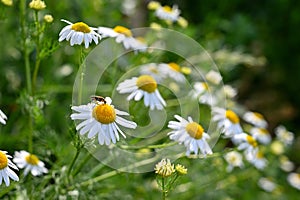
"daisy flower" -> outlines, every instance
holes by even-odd
[[[241,154],[236,151],[232,151],[230,152],[225,154],[224,157],[224,158],[228,164],[227,169],[226,167],[227,172],[231,172],[235,166],[236,167],[242,168],[244,166],[243,162],[243,158]]]
[[[166,74],[165,74],[160,71],[159,70],[158,65],[155,63],[150,63],[140,66],[140,74],[150,75],[151,76],[159,83],[165,78],[166,78]]]
[[[268,163],[267,158],[266,160],[262,152],[258,150],[255,154],[254,156],[248,153],[246,153],[246,158],[253,166],[254,164],[254,167],[260,170],[262,170],[266,167]]]
[[[174,164],[171,164],[170,160],[168,159],[163,159],[158,163],[156,164],[154,169],[156,174],[157,174],[163,177],[167,177],[171,175],[175,172]]]
[[[135,122],[129,121],[119,116],[119,115],[124,116],[129,115],[127,112],[121,111],[115,108],[111,105],[112,101],[110,97],[106,97],[104,101],[99,102],[95,101],[86,105],[74,106],[71,107],[71,109],[78,113],[71,114],[71,120],[84,120],[76,126],[76,130],[78,130],[81,135],[88,133],[88,138],[91,138],[98,134],[98,141],[100,145],[104,144],[109,145],[112,143],[116,143],[116,141],[119,141],[119,132],[125,139],[126,137],[125,135],[119,127],[118,124],[124,127],[134,129],[138,126]]]
[[[133,98],[136,102],[137,101],[141,100],[144,96],[144,103],[146,107],[150,107],[151,110],[158,109],[158,110],[162,110],[165,105],[166,107],[166,103],[159,92],[157,88],[157,83],[155,79],[152,76],[148,75],[141,75],[141,76],[128,79],[122,82],[118,85],[117,90],[122,94],[126,93],[130,93],[130,94],[127,98],[128,102],[129,101]]]
[[[268,178],[262,177],[258,180],[258,185],[259,187],[267,192],[273,192],[277,187],[277,185],[272,181]]]
[[[208,84],[205,82],[196,82],[193,86],[193,88],[190,94],[193,98],[199,98],[199,103],[203,104],[212,105],[215,101],[215,99],[213,99],[211,94],[210,93],[208,88]]]
[[[224,88],[224,92],[226,96],[226,97],[231,98],[235,97],[237,94],[237,90],[231,86],[229,85],[224,85],[223,90]]]
[[[230,110],[226,110],[222,108],[217,107],[213,107],[215,108],[212,108],[213,117],[212,118],[213,121],[217,122],[218,129],[219,128],[220,128],[224,134],[224,137],[229,138],[227,137],[232,137],[235,135],[242,133],[243,131],[240,124],[240,120],[238,116],[234,111]],[[232,138],[233,140],[235,139],[233,138]]]
[[[23,150],[19,152],[15,152],[14,158],[13,160],[20,169],[25,168],[24,173],[25,177],[30,171],[33,176],[38,176],[44,173],[48,173],[48,169],[43,165],[45,165],[42,161],[41,162],[37,156],[26,151]]]
[[[233,140],[238,144],[238,150],[245,150],[246,159],[249,161],[252,160],[256,159],[258,151],[258,144],[255,138],[245,133],[239,133],[241,134],[236,134],[233,136]]]
[[[179,18],[180,12],[177,5],[174,5],[171,9],[171,7],[166,5],[164,6],[157,6],[159,7],[155,10],[155,14],[159,19],[168,21],[172,22],[176,22]]]
[[[7,117],[0,109],[0,123],[4,124],[5,126],[7,118]]]
[[[263,115],[257,112],[251,112],[250,111],[246,112],[243,116],[243,119],[247,122],[257,127],[262,128],[267,128],[268,124],[265,119]]]
[[[298,173],[291,173],[287,176],[287,180],[291,186],[299,190],[300,190],[300,174]]]
[[[210,136],[206,133],[204,131],[203,127],[199,124],[193,121],[191,117],[188,117],[188,121],[178,115],[173,116],[179,121],[170,121],[168,124],[168,128],[172,129],[174,130],[168,133],[168,134],[171,140],[173,140],[179,142],[179,144],[184,144],[184,145],[187,149],[186,155],[188,156],[192,152],[197,155],[200,149],[201,153],[205,155],[208,154],[212,154],[212,151],[206,140],[210,138]]]
[[[294,139],[294,133],[291,132],[287,130],[284,126],[281,125],[276,128],[275,127],[275,132],[277,139],[287,146],[292,144]]]
[[[283,171],[287,172],[291,172],[295,167],[295,164],[289,160],[289,158],[285,156],[280,156],[279,159],[280,163],[280,167]]]
[[[167,64],[166,63],[162,63],[158,65],[158,70],[167,77],[171,78],[178,82],[185,82],[185,76],[181,73],[182,71],[182,67],[177,64],[172,62]]]
[[[12,158],[9,154],[8,156],[6,151],[1,151],[0,149],[0,185],[2,184],[2,180],[4,180],[6,186],[8,186],[10,185],[10,181],[9,178],[10,178],[15,181],[19,181],[19,177],[17,175],[14,171],[10,169],[10,167],[15,169],[18,170],[17,166],[11,162],[10,158]]]
[[[93,41],[96,43],[94,44],[98,44],[98,38],[100,41],[101,37],[98,33],[95,32],[97,29],[98,28],[90,27],[86,24],[82,22],[72,23],[66,20],[62,19],[61,21],[65,22],[70,25],[65,26],[60,32],[59,35],[59,42],[63,41],[64,40],[69,41],[70,39],[70,45],[72,46],[75,44],[80,45],[83,43],[85,44],[85,48],[88,48],[90,43]]]
[[[117,26],[113,28],[103,27],[98,27],[97,31],[103,38],[110,37],[115,39],[117,43],[122,43],[125,49],[131,49],[135,50],[144,51],[146,50],[147,46],[144,42],[133,37],[131,30],[123,26]]]
[[[205,76],[208,81],[216,85],[218,85],[222,80],[222,76],[220,75],[221,74],[213,70],[210,70]]]
[[[262,128],[258,128],[254,127],[250,129],[250,133],[253,137],[257,139],[257,141],[263,144],[269,144],[271,141],[271,136],[267,129]]]

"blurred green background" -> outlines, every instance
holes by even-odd
[[[162,5],[172,5],[177,4],[181,10],[181,15],[187,19],[189,23],[188,28],[179,30],[193,38],[211,52],[224,48],[234,51],[241,51],[258,57],[265,56],[267,61],[264,66],[251,66],[240,64],[230,69],[222,71],[225,82],[238,88],[238,102],[244,105],[253,111],[258,111],[265,115],[270,125],[270,130],[282,123],[299,137],[300,123],[300,92],[299,88],[300,82],[300,2],[295,0],[251,1],[238,0],[226,1],[194,0],[160,1]],[[67,152],[72,150],[72,146],[65,147],[65,141],[71,140],[68,134],[69,125],[73,125],[69,117],[71,112],[70,107],[72,103],[72,89],[78,67],[78,61],[79,49],[71,47],[64,41],[51,56],[42,61],[38,82],[38,92],[47,99],[43,117],[37,121],[38,134],[45,135],[51,139],[38,144],[45,149],[43,154],[47,154],[46,150],[49,146],[57,151]],[[2,17],[0,24],[0,107],[8,116],[7,126],[0,126],[0,131],[6,135],[0,136],[0,148],[10,151],[26,147],[26,129],[27,121],[20,118],[22,111],[20,107],[21,96],[26,86],[24,62],[20,48],[19,10],[17,6],[19,1],[15,1],[13,7],[1,7]],[[94,27],[101,26],[113,27],[117,25],[123,25],[130,28],[149,27],[151,14],[146,8],[149,1],[143,0],[63,0],[46,1],[47,7],[42,13],[53,15],[54,21],[45,32],[46,36],[57,43],[59,32],[66,24],[59,19],[65,19],[73,22],[82,21]],[[296,164],[300,165],[300,157],[297,153],[300,149],[300,140],[297,138],[289,155]],[[115,181],[126,180],[138,175],[123,175]],[[55,162],[57,158],[51,154],[47,162]],[[35,52],[34,48],[30,55],[34,60]],[[247,199],[251,199],[251,189],[249,191]],[[29,15],[27,20],[32,22],[32,16]],[[133,185],[133,189],[139,188],[139,185]],[[207,163],[202,163],[196,170],[203,166]],[[191,191],[191,196],[198,191]],[[190,161],[183,159],[186,164]],[[108,182],[113,184],[114,179]],[[232,191],[233,195],[238,191]],[[256,187],[252,185],[248,187]]]

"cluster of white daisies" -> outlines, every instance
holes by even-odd
[[[23,169],[24,167],[24,176],[26,176],[30,171],[33,176],[38,176],[48,172],[48,169],[46,168],[44,163],[35,155],[23,150],[18,152],[17,150],[14,155],[13,161],[11,161],[12,156],[8,155],[6,150],[4,151],[0,150],[0,185],[1,185],[3,181],[3,179],[6,186],[10,186],[10,179],[11,179],[15,181],[19,181],[19,177],[18,176],[14,170],[18,170],[18,168]]]

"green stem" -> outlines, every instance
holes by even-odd
[[[38,11],[35,11],[34,13],[35,25],[36,29],[35,36],[36,54],[35,66],[34,69],[32,83],[32,89],[33,93],[35,92],[36,84],[37,75],[38,73],[41,60],[40,55],[40,25],[38,17]]]
[[[73,176],[77,175],[82,168],[88,161],[91,157],[91,154],[88,153],[84,159],[83,158],[82,162],[80,162],[79,166],[74,170],[72,174]]]
[[[72,161],[70,166],[69,167],[67,174],[68,177],[70,177],[71,172],[74,165],[80,153],[81,148],[76,148],[77,150],[75,155]]]
[[[166,199],[166,195],[165,184],[165,178],[164,177],[160,177],[162,178],[162,200],[165,200]]]
[[[80,80],[80,82],[78,94],[78,105],[80,105],[82,101],[82,95],[83,87],[83,83],[85,72],[85,70],[86,66],[84,62],[84,58],[85,58],[84,54],[83,50],[84,51],[82,46],[80,46],[80,54],[79,67],[81,67]]]
[[[29,153],[33,153],[33,119],[31,115],[29,118],[29,123],[28,127],[29,125],[28,140],[28,149]]]
[[[21,32],[22,44],[21,44],[23,49],[25,66],[26,75],[26,79],[27,89],[29,94],[32,94],[31,75],[30,65],[29,58],[29,52],[27,48],[26,39],[27,41],[26,28],[26,0],[20,0],[19,11],[20,9],[20,14]]]

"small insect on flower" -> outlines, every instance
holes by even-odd
[[[76,113],[71,114],[71,120],[83,120],[76,127],[80,134],[81,135],[88,133],[88,139],[98,135],[98,141],[100,145],[104,144],[109,145],[112,143],[116,143],[116,141],[119,141],[119,132],[125,139],[126,137],[122,130],[119,128],[118,124],[124,127],[134,129],[138,126],[136,123],[125,119],[119,116],[122,115],[130,115],[126,112],[116,109],[112,104],[111,106],[112,100],[108,97],[104,98],[100,96],[92,96],[92,102],[85,105],[76,106],[72,106],[71,109],[75,111]]]
[[[104,97],[100,96],[93,95],[95,96],[91,96],[91,100],[95,103],[98,104],[102,103],[106,104],[106,101]]]
[[[0,185],[2,184],[2,180],[4,180],[6,186],[8,186],[10,185],[10,181],[9,178],[10,178],[15,181],[19,181],[19,177],[17,175],[14,171],[10,169],[10,167],[15,169],[18,170],[17,166],[9,159],[12,158],[9,154],[8,156],[6,151],[1,151],[0,149]]]
[[[85,48],[88,48],[90,43],[93,41],[96,43],[94,44],[98,44],[98,39],[101,40],[101,36],[97,33],[94,31],[98,29],[96,28],[90,27],[86,24],[82,22],[72,23],[66,20],[62,19],[61,21],[65,22],[70,25],[65,26],[60,32],[59,35],[59,42],[60,42],[64,40],[69,41],[70,39],[70,45],[72,46],[75,44],[80,45],[83,43],[85,44]]]

